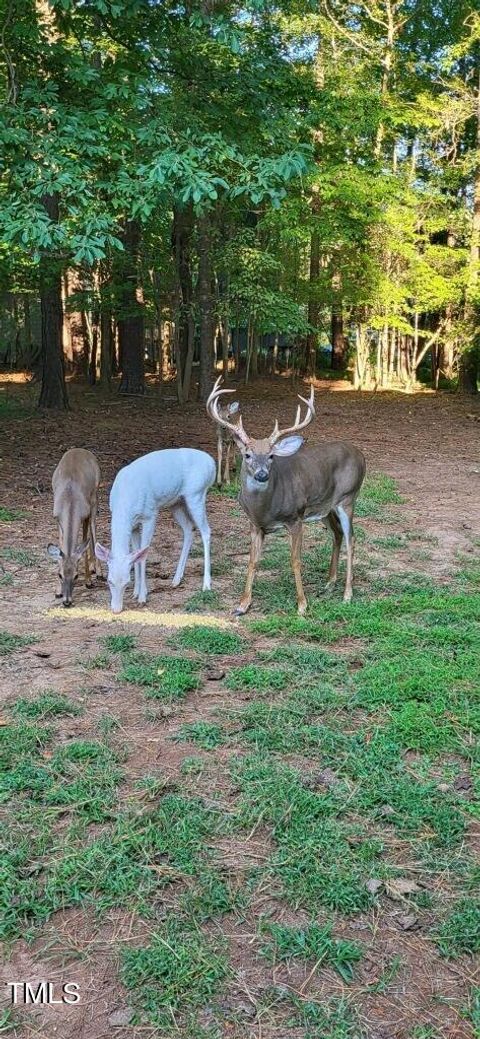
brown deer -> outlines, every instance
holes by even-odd
[[[317,445],[305,445],[303,437],[296,435],[311,422],[315,414],[313,385],[308,400],[298,397],[306,406],[306,415],[301,420],[301,404],[298,408],[294,425],[281,430],[277,420],[270,436],[264,439],[249,438],[243,427],[242,417],[235,426],[220,414],[219,398],[230,390],[220,389],[221,377],[215,383],[206,405],[210,418],[230,431],[242,455],[239,502],[250,520],[251,538],[250,558],[244,594],[235,612],[243,615],[250,608],[255,574],[261,555],[265,535],[283,526],[287,528],[291,542],[291,560],[295,580],[299,613],[303,615],[307,606],[301,575],[301,558],[303,523],[319,519],[331,529],[334,538],[327,587],[336,585],[339,556],[343,537],[347,548],[347,568],[344,602],[350,602],[352,595],[354,543],[353,520],[354,505],[365,475],[365,457],[355,446],[339,441],[327,442]]]
[[[53,474],[52,483],[54,498],[53,516],[58,521],[59,533],[59,545],[49,544],[47,550],[49,556],[58,562],[59,568],[56,598],[62,598],[64,607],[72,606],[73,587],[78,575],[78,562],[85,553],[85,587],[92,587],[89,554],[89,548],[92,561],[95,565],[96,576],[101,576],[101,571],[95,560],[95,553],[97,502],[100,479],[100,470],[95,457],[91,452],[80,448],[66,450]],[[81,527],[83,542],[78,544]]]
[[[236,469],[235,452],[235,442],[231,433],[222,425],[217,423],[216,427],[217,433],[217,474],[216,481],[218,486],[230,484],[230,467],[232,455],[234,466]],[[219,407],[219,413],[222,419],[229,420],[231,416],[237,413],[239,409],[239,401],[234,401]],[[225,451],[224,465],[222,459]]]

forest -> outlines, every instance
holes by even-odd
[[[0,365],[32,372],[41,385],[41,408],[67,408],[66,376],[126,394],[143,394],[146,374],[156,381],[175,380],[179,402],[208,395],[215,365],[248,379],[285,371],[311,376],[325,369],[342,370],[358,390],[414,390],[424,385],[476,393],[479,373],[480,125],[480,14],[471,0],[325,0],[162,2],[139,0],[4,0],[1,42],[0,293]]]
[[[480,9],[473,0],[0,0],[0,1036],[9,1039],[480,1039],[480,703]]]

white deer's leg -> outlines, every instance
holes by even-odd
[[[141,578],[140,563],[134,563],[134,580],[133,599],[139,599]],[[131,537],[131,547],[133,552],[138,551],[141,547],[141,532],[139,527],[137,527],[132,530]]]
[[[203,591],[211,590],[211,570],[210,549],[211,533],[206,511],[206,492],[201,497],[190,498],[186,499],[186,505],[193,521],[200,533],[202,538],[204,553],[204,560]]]
[[[172,587],[177,587],[182,581],[184,574],[186,565],[193,541],[194,526],[190,517],[183,506],[176,506],[172,511],[172,515],[183,531],[183,543],[181,553],[172,583]]]
[[[330,512],[326,517],[326,522],[332,531],[333,537],[333,547],[326,588],[332,588],[336,585],[338,570],[338,564],[343,537],[342,528],[338,517],[334,512]]]
[[[345,589],[343,598],[345,602],[351,602],[353,591],[353,564],[355,540],[353,530],[352,518],[353,516],[353,510],[351,505],[339,505],[336,510],[338,514],[343,533],[345,538],[347,553],[347,569]]]
[[[156,516],[148,519],[142,523],[141,532],[141,541],[140,548],[146,548],[150,545],[154,535],[156,520]],[[145,604],[147,600],[146,565],[146,557],[139,561],[139,591],[138,600],[139,604]]]
[[[217,479],[216,481],[218,486],[221,486],[222,482],[222,472],[223,450],[223,438],[220,432],[217,437]]]

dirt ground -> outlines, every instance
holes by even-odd
[[[178,778],[180,767],[190,748],[167,739],[178,723],[209,716],[225,695],[219,683],[213,680],[179,707],[174,718],[147,719],[144,698],[137,692],[111,686],[99,670],[85,674],[81,661],[99,651],[99,636],[116,629],[92,619],[80,624],[47,613],[54,601],[55,569],[46,557],[46,544],[57,537],[52,517],[51,474],[62,453],[71,446],[82,446],[96,453],[102,473],[98,536],[109,544],[108,492],[118,469],[142,453],[167,447],[192,446],[214,453],[214,434],[203,407],[195,402],[179,408],[173,387],[165,386],[161,396],[151,387],[144,400],[104,400],[94,390],[71,386],[72,411],[53,417],[29,413],[5,418],[0,434],[0,505],[27,513],[15,522],[0,524],[1,548],[25,551],[31,560],[1,563],[14,580],[0,585],[0,628],[16,634],[34,633],[40,641],[20,651],[3,671],[3,703],[50,688],[82,700],[88,685],[88,713],[60,721],[59,738],[65,741],[94,730],[99,718],[110,712],[120,721],[115,737],[128,747],[127,785],[147,772],[161,769],[166,780]],[[441,578],[452,570],[459,553],[472,553],[480,535],[480,403],[451,395],[357,394],[341,383],[323,382],[316,387],[317,420],[308,433],[308,440],[347,439],[365,451],[368,468],[392,475],[405,502],[398,514],[397,530],[419,530],[432,537],[428,570]],[[43,1039],[103,1039],[116,1035],[147,1039],[154,1030],[112,1025],[111,1014],[125,1006],[126,998],[118,979],[115,949],[141,937],[138,923],[113,910],[100,921],[88,910],[76,909],[57,914],[33,943],[16,942],[2,970],[4,980],[78,980],[82,987],[82,1006],[32,1009],[15,1035]],[[362,963],[358,991],[369,1039],[403,1039],[411,1034],[417,1020],[442,1027],[442,1039],[472,1039],[473,1028],[451,1009],[464,1004],[466,987],[473,979],[473,966],[444,965],[439,974],[438,959],[410,934],[400,935],[393,919],[384,919],[385,931],[379,958]],[[198,550],[188,563],[184,585],[174,590],[170,586],[179,551],[179,530],[169,517],[161,515],[148,565],[149,610],[181,610],[189,597],[201,587],[202,557]],[[229,611],[236,598],[235,586],[245,569],[248,546],[246,524],[233,500],[214,494],[209,501],[213,554],[227,536],[231,570],[214,579],[224,610]],[[233,922],[226,927],[237,975],[229,996],[244,1017],[243,1031],[225,1030],[225,1036],[241,1035],[259,1039],[295,1039],[294,1031],[273,1032],[251,1017],[252,994],[260,983],[246,928]],[[238,388],[245,428],[257,435],[268,432],[276,416],[286,425],[294,413],[295,393],[306,388],[280,380]],[[411,968],[401,974],[394,990],[374,997],[366,991],[388,960],[390,938]],[[224,845],[219,852],[238,866],[264,861],[269,853],[268,837],[260,832],[241,848]],[[104,581],[87,591],[79,581],[75,594],[75,605],[108,606],[108,589]],[[320,993],[352,996],[337,976],[323,970]],[[143,627],[142,648],[160,651],[165,634],[161,629]],[[12,399],[29,408],[33,390],[11,381],[7,390]],[[362,937],[373,923],[361,917],[346,926],[347,937]],[[298,989],[307,984],[307,970],[298,967]],[[283,982],[282,966],[273,969],[275,985]],[[385,548],[385,574],[393,566]],[[138,625],[117,629],[138,632]]]

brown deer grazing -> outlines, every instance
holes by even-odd
[[[54,498],[53,516],[58,521],[59,533],[59,545],[49,544],[47,548],[48,555],[59,563],[58,583],[56,597],[62,599],[65,607],[72,605],[73,587],[78,575],[78,561],[85,553],[85,586],[92,587],[89,554],[89,547],[92,561],[95,565],[96,576],[102,576],[95,559],[96,524],[98,491],[100,480],[100,470],[95,457],[91,452],[80,448],[66,450],[53,474],[52,483]],[[81,527],[83,542],[78,544]]]
[[[231,433],[222,425],[217,423],[216,427],[217,433],[217,474],[216,481],[218,486],[230,484],[230,464],[232,455],[235,469],[236,468],[235,453],[235,442]],[[219,413],[222,419],[228,420],[239,411],[239,401],[234,401],[219,407]],[[225,459],[223,465],[223,456],[225,450]]]
[[[244,594],[236,610],[238,614],[245,614],[251,605],[254,576],[260,559],[265,535],[283,526],[287,528],[291,541],[291,560],[295,580],[299,613],[303,615],[307,606],[301,575],[301,558],[303,522],[321,520],[331,529],[334,538],[327,588],[336,584],[339,557],[342,541],[345,537],[347,553],[347,569],[344,601],[349,602],[352,596],[354,542],[353,521],[354,505],[365,475],[365,458],[357,448],[341,441],[325,442],[318,445],[304,445],[304,438],[295,434],[308,425],[315,415],[313,386],[309,399],[299,398],[308,409],[302,421],[299,405],[294,425],[281,431],[276,420],[272,434],[264,439],[255,439],[248,436],[243,427],[242,418],[235,426],[222,417],[219,408],[220,395],[234,391],[220,389],[221,376],[216,382],[207,402],[207,410],[212,419],[230,431],[242,455],[239,502],[251,521],[251,551]]]

